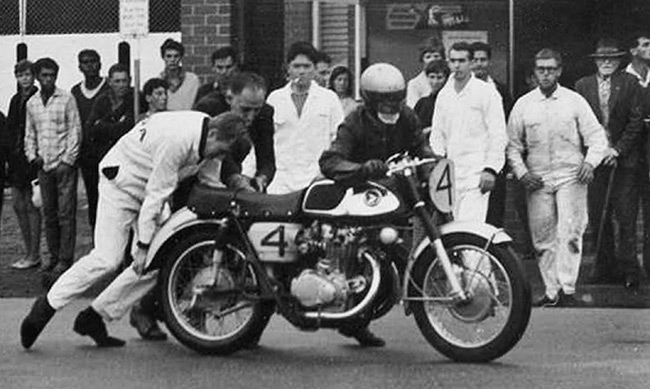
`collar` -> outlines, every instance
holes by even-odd
[[[55,86],[54,89],[53,94],[49,97],[56,97],[61,95],[63,91],[63,90]],[[42,97],[42,88],[39,92],[39,93]]]
[[[82,93],[87,99],[91,99],[99,92],[106,82],[106,78],[102,77],[100,83],[93,89],[88,89],[85,84],[85,81],[81,81],[80,84],[80,89]]]
[[[646,75],[645,79],[634,69],[631,63],[626,67],[625,71],[630,74],[634,76],[643,87],[647,87],[650,83],[650,68],[648,71]]]
[[[597,73],[596,76],[596,78],[599,84],[605,82],[611,83],[611,82],[613,75],[613,74],[608,77],[609,78],[605,78],[599,73]]]
[[[553,93],[549,96],[548,97],[543,93],[542,93],[540,88],[539,87],[535,88],[532,92],[535,96],[536,100],[545,101],[543,100],[551,99],[555,100],[560,98],[564,92],[564,87],[563,87],[558,83],[557,87]]]

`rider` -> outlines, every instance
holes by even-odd
[[[322,173],[327,177],[339,182],[352,184],[385,177],[388,167],[384,161],[394,154],[408,152],[412,156],[423,158],[434,156],[426,138],[422,131],[415,113],[405,105],[406,85],[402,74],[395,66],[385,63],[377,63],[364,70],[360,80],[361,95],[365,103],[348,115],[345,120],[339,127],[337,135],[329,150],[325,151],[320,158],[319,162]],[[364,346],[380,347],[385,344],[384,340],[376,336],[368,328],[370,318],[365,318],[339,329],[343,335],[354,337]]]

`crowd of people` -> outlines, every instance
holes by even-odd
[[[407,83],[400,70],[389,64],[374,64],[365,69],[360,80],[361,101],[354,100],[352,73],[344,66],[333,67],[331,58],[304,41],[292,44],[286,54],[287,84],[270,92],[262,76],[242,70],[234,48],[222,46],[211,55],[213,77],[206,85],[182,66],[183,45],[169,38],[159,49],[165,70],[143,85],[141,114],[136,117],[129,69],[120,63],[110,67],[106,79],[100,75],[101,63],[98,53],[90,49],[79,52],[79,69],[85,78],[68,92],[56,86],[58,66],[52,58],[18,62],[14,70],[19,90],[12,99],[7,120],[0,116],[3,173],[14,189],[14,204],[25,243],[26,257],[11,265],[18,270],[37,267],[53,281],[47,295],[37,299],[21,327],[22,345],[29,349],[53,315],[105,275],[118,269],[131,251],[134,261],[76,318],[74,331],[91,337],[101,347],[122,346],[124,341],[109,336],[103,320],[117,320],[131,309],[131,322],[144,339],[165,339],[155,320],[155,273],[142,274],[145,257],[166,202],[171,201],[173,208],[183,205],[183,189],[197,180],[207,185],[279,194],[301,190],[320,175],[345,183],[382,176],[388,170],[384,161],[395,152],[410,151],[413,155],[447,157],[454,162],[456,173],[454,219],[504,226],[506,177],[512,174],[521,184],[518,207],[530,238],[546,290],[532,302],[535,306],[572,305],[582,254],[582,239],[588,220],[597,231],[597,256],[592,281],[638,287],[640,268],[635,252],[636,221],[640,205],[645,222],[650,221],[650,188],[644,120],[650,113],[650,35],[637,35],[624,50],[613,39],[601,39],[592,55],[598,72],[579,81],[573,90],[559,84],[563,63],[559,52],[545,48],[535,54],[531,90],[514,102],[507,88],[490,75],[491,47],[484,42],[457,42],[447,49],[433,40],[421,49],[422,72]],[[89,223],[94,230],[94,249],[86,256],[74,262],[77,169],[82,175],[88,199]],[[342,328],[340,332],[366,346],[383,346],[384,341],[369,330],[367,321]],[[49,257],[39,257],[41,216],[44,221]],[[43,206],[37,209],[32,200],[32,183],[38,180]],[[650,266],[650,228],[645,228],[644,266]],[[618,68],[629,53],[632,62],[623,70]],[[133,250],[129,250],[129,234],[135,230]]]

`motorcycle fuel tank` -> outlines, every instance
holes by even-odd
[[[371,218],[390,214],[399,210],[401,202],[397,196],[387,188],[374,182],[369,182],[353,187],[342,186],[329,179],[312,184],[307,190],[303,203],[303,212],[316,216],[337,217],[348,217]]]

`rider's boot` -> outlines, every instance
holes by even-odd
[[[345,336],[355,338],[361,347],[381,347],[385,346],[385,341],[381,338],[376,335],[366,326],[364,327],[350,330],[343,328],[338,331]]]

